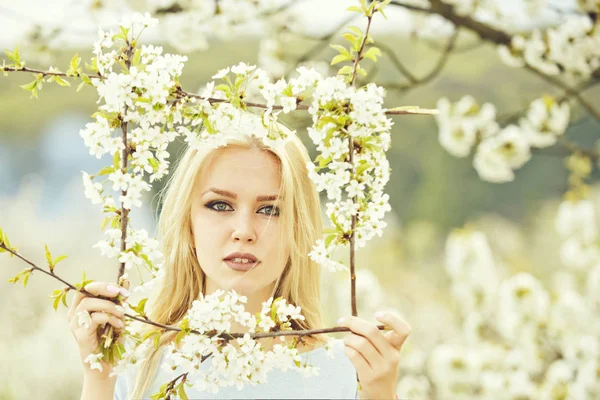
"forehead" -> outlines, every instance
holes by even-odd
[[[280,162],[276,156],[268,151],[236,147],[226,147],[216,149],[198,175],[197,187],[200,191],[210,187],[215,187],[240,193],[245,191],[250,193],[259,192],[263,194],[276,194],[279,190],[281,181]]]

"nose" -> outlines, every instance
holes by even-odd
[[[256,242],[256,238],[257,239],[254,225],[253,216],[251,212],[238,212],[238,218],[235,219],[234,226],[232,234],[232,238],[234,241],[238,241],[251,243]]]

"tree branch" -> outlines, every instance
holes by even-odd
[[[334,327],[328,328],[305,330],[277,331],[256,333],[249,333],[252,339],[259,339],[283,336],[305,336],[325,333],[350,332],[350,328],[344,327]],[[33,267],[34,270],[39,271],[59,281],[67,286],[70,290],[77,291],[88,297],[112,301],[115,302],[114,298],[108,298],[90,293],[83,288],[79,289],[59,276],[54,273],[49,272],[35,264],[1,242],[0,247],[23,261]],[[152,321],[146,317],[141,317],[125,313],[125,316],[133,320],[160,328],[166,331],[182,332],[182,329],[162,324]],[[247,333],[233,333],[225,332],[217,336],[225,340],[230,340],[236,338],[242,338]],[[385,330],[392,329],[384,325],[377,325],[378,330]],[[207,334],[196,330],[188,331],[193,334],[205,335]],[[207,336],[216,336],[216,334]]]
[[[483,40],[498,45],[510,46],[512,38],[512,36],[505,32],[473,19],[467,16],[462,16],[455,13],[452,5],[446,3],[441,0],[430,0],[431,7],[428,12],[438,14],[451,22],[457,27],[463,27],[478,35]],[[600,111],[596,110],[570,87],[554,77],[543,73],[527,65],[525,69],[538,75],[552,85],[565,90],[578,100],[579,102],[596,120],[600,121]],[[410,8],[398,1],[394,1],[389,4],[407,8]],[[593,74],[594,79],[600,79],[600,67]]]

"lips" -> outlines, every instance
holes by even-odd
[[[237,258],[244,259],[251,261],[251,263],[255,263],[259,260],[251,253],[244,253],[236,252],[229,254],[226,258],[225,256],[224,261],[229,261]]]
[[[228,267],[236,271],[248,271],[255,268],[261,264],[260,262],[255,262],[245,263],[235,262],[231,260],[224,260]]]
[[[253,254],[249,253],[244,253],[236,252],[230,254],[224,258],[224,262],[232,269],[238,271],[247,271],[256,267],[261,263]],[[233,261],[237,259],[245,259],[251,262],[239,262]]]

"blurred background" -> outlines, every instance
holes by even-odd
[[[565,159],[554,152],[538,152],[516,175],[515,181],[496,185],[480,179],[469,158],[455,158],[440,145],[434,116],[395,116],[389,157],[393,174],[387,186],[391,207],[383,237],[375,239],[358,252],[359,316],[370,320],[377,309],[397,310],[414,329],[406,346],[402,375],[429,376],[428,380],[412,384],[424,391],[405,392],[408,398],[483,398],[489,394],[465,389],[466,394],[445,397],[436,391],[436,380],[427,372],[426,358],[439,343],[461,342],[463,317],[451,291],[451,281],[445,269],[445,246],[449,233],[468,224],[486,235],[498,269],[504,277],[527,271],[549,287],[556,285],[557,273],[564,270],[558,251],[561,241],[554,227],[557,208],[569,186]],[[31,74],[15,73],[0,78],[0,227],[10,235],[11,241],[30,260],[44,264],[44,243],[56,254],[69,255],[57,268],[66,280],[79,283],[83,269],[90,279],[115,281],[119,266],[104,259],[92,245],[101,239],[101,211],[84,197],[80,171],[95,172],[107,162],[89,155],[79,134],[96,108],[97,93],[90,86],[77,93],[74,89],[46,83],[37,100],[19,86],[31,81]],[[18,260],[1,255],[0,266],[0,400],[31,398],[78,399],[83,375],[76,347],[67,324],[65,307],[53,311],[48,294],[60,287],[57,282],[34,273],[26,289],[6,281],[26,266]],[[456,101],[468,93],[481,102],[494,103],[499,118],[525,111],[530,102],[544,94],[560,95],[564,92],[533,73],[502,64],[494,45],[465,30],[460,36],[440,71],[421,84],[397,90],[407,80],[386,52],[366,79],[387,86],[386,107],[413,105],[434,109],[440,96]],[[165,52],[186,53],[188,57],[181,82],[186,91],[198,91],[217,70],[243,61],[262,66],[277,62],[265,56],[266,38],[287,44],[268,54],[291,66],[321,42],[318,38],[334,33],[331,43],[340,43],[340,23],[348,19],[348,1],[299,1],[289,29],[282,29],[283,22],[239,24],[226,35],[206,35],[206,43],[178,43],[184,35],[174,37],[159,29],[147,33],[141,42],[164,45]],[[124,10],[158,10],[158,2],[57,1],[51,4],[39,1],[9,2],[0,0],[0,46],[12,50],[17,43],[27,67],[47,70],[50,65],[65,70],[74,52],[89,61],[98,26],[114,30]],[[375,43],[384,45],[418,77],[426,76],[437,66],[451,29],[441,20],[418,18],[408,9],[390,8],[387,21],[377,18],[373,25]],[[350,315],[348,275],[323,271],[324,287],[329,288],[334,281],[336,290],[323,292],[328,327],[341,315]],[[566,136],[583,147],[595,148],[600,122],[574,105]],[[156,196],[165,180],[155,184],[142,209],[134,210],[133,224],[154,233],[158,207]],[[334,75],[339,68],[327,66],[336,52],[325,45],[302,62]],[[311,124],[309,113],[295,112],[283,119],[304,138],[313,158],[317,155],[304,127]],[[556,14],[541,12],[537,18],[523,18],[522,30],[556,24]],[[589,103],[600,110],[600,87],[584,93]],[[171,18],[165,10],[180,3],[162,1],[161,24]],[[178,138],[169,149],[173,163],[184,143]],[[510,7],[518,10],[532,2],[513,0]],[[591,201],[598,206],[600,195],[593,185]],[[597,170],[592,172],[591,183],[597,179]],[[170,21],[162,29],[175,29]],[[360,19],[352,23],[365,27]],[[578,5],[568,2],[572,10]]]

